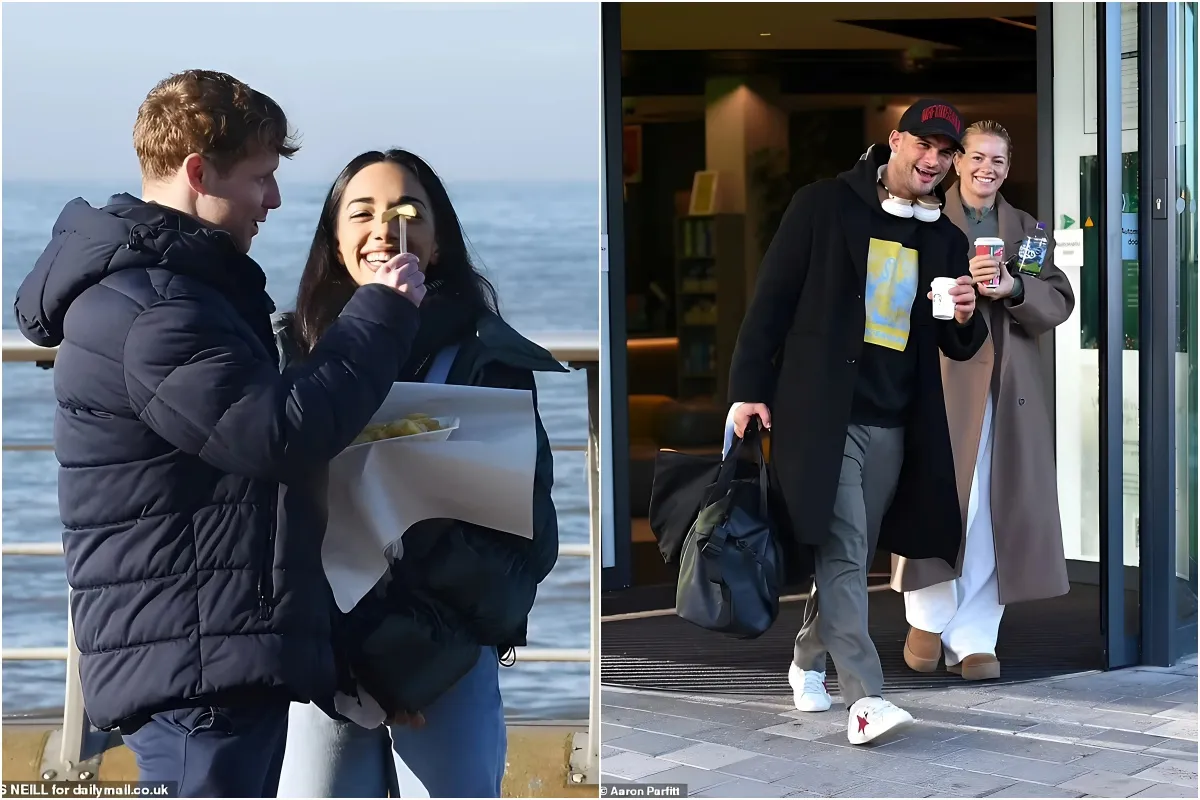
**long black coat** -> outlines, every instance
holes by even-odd
[[[741,326],[731,367],[729,401],[766,403],[772,414],[771,482],[774,520],[786,542],[819,546],[828,536],[864,337],[866,276],[871,214],[878,212],[874,173],[887,159],[887,148],[874,147],[849,173],[804,187],[796,193],[761,264],[755,294]],[[912,327],[908,346],[917,350],[917,375],[906,433],[906,453],[894,500],[883,521],[878,548],[912,558],[939,558],[955,563],[963,531],[941,380],[938,349],[954,360],[969,360],[987,338],[987,326],[979,313],[966,326],[935,320],[926,293],[933,278],[969,274],[965,235],[944,217],[918,226],[919,286],[911,313]]]

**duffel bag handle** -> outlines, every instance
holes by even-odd
[[[735,438],[734,443],[724,458],[717,479],[706,496],[702,507],[708,507],[718,498],[726,495],[729,491],[736,473],[736,466],[741,455],[743,445],[749,440],[753,440],[755,447],[754,455],[759,471],[760,512],[766,520],[768,512],[768,493],[769,489],[765,455],[763,450],[760,424],[757,417],[751,417],[742,438]]]

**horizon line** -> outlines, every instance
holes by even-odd
[[[452,183],[499,184],[582,183],[600,183],[600,177],[569,177],[555,178],[551,177],[491,178],[454,178],[441,175],[444,182]],[[32,183],[55,184],[86,183],[140,183],[140,178],[121,178],[103,177],[81,178],[66,178],[62,177],[46,178],[4,175],[2,183]],[[328,180],[312,178],[298,178],[279,180],[281,186],[301,184],[330,184]]]

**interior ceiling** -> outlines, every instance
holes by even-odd
[[[621,3],[622,50],[907,50],[911,48],[964,48],[1003,49],[1011,37],[1029,37],[1037,3],[852,3],[684,3]]]

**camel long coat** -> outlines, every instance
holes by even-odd
[[[1069,590],[1061,532],[1054,449],[1055,433],[1049,408],[1052,400],[1044,384],[1039,359],[1038,337],[1064,322],[1072,312],[1076,300],[1068,278],[1053,263],[1051,247],[1040,277],[1023,275],[1024,295],[1015,305],[1008,300],[992,301],[980,295],[978,306],[985,314],[991,336],[971,360],[960,363],[941,357],[942,378],[953,450],[959,499],[964,529],[988,390],[993,397],[992,517],[1001,605],[1060,596]],[[955,569],[940,559],[906,559],[894,555],[892,587],[898,591],[911,591],[960,577],[965,549],[965,534]],[[1023,237],[1035,230],[1036,220],[1012,206],[1001,197],[997,199],[998,224],[1006,255],[1016,253]],[[947,216],[965,232],[966,222],[957,185],[948,191],[945,205]]]

